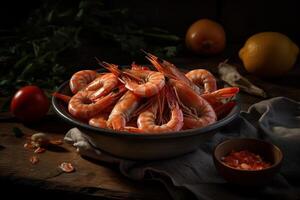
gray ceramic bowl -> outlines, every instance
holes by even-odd
[[[283,157],[281,150],[276,146],[272,144],[265,141],[256,139],[245,138],[243,139],[232,139],[226,140],[215,147],[213,155],[214,161],[216,168],[221,175],[229,182],[241,185],[247,185],[256,186],[265,184],[269,182],[273,177],[280,169]],[[243,150],[247,150],[261,156],[267,162],[271,163],[270,167],[260,170],[242,170],[231,167],[225,164],[221,160],[221,158],[227,155],[232,151],[240,151]]]
[[[124,132],[119,132],[112,130],[93,127],[76,119],[68,113],[66,104],[60,100],[52,96],[52,104],[59,117],[60,117],[79,129],[93,139],[95,147],[105,152],[115,156],[127,159],[140,160],[150,160],[163,159],[178,156],[193,151],[206,142],[215,134],[217,130],[233,121],[239,114],[240,110],[240,105],[238,104],[233,108],[229,114],[220,120],[213,124],[203,128],[191,129],[178,132],[172,132],[161,134],[136,134]],[[68,95],[70,95],[69,82],[66,82],[60,86],[57,92]]]

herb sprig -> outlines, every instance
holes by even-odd
[[[130,56],[135,56],[139,49],[151,49],[154,53],[163,54],[170,57],[176,55],[181,39],[175,35],[171,34],[164,30],[154,27],[143,29],[134,24],[129,18],[129,9],[121,9],[109,8],[104,1],[89,0],[73,1],[67,3],[62,1],[54,2],[49,0],[43,2],[39,8],[35,10],[23,24],[13,30],[0,30],[0,41],[3,45],[0,48],[0,96],[12,95],[15,90],[24,85],[34,84],[49,90],[53,90],[78,69],[73,67],[69,67],[64,64],[61,59],[65,52],[74,49],[80,48],[82,44],[87,38],[91,40],[90,36],[94,35],[103,40],[111,42],[112,46],[121,50]],[[158,43],[149,42],[149,40],[154,41]]]

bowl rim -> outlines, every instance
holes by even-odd
[[[214,123],[202,128],[198,128],[190,129],[174,132],[165,132],[161,134],[157,134],[149,133],[145,134],[135,133],[129,133],[125,131],[116,131],[111,129],[107,129],[95,127],[89,125],[74,118],[72,118],[65,114],[63,110],[60,109],[60,100],[53,96],[51,100],[54,111],[62,118],[69,123],[74,125],[78,127],[86,129],[90,131],[94,131],[98,133],[113,137],[127,137],[132,138],[130,137],[145,139],[160,139],[165,138],[186,137],[201,134],[208,134],[212,131],[220,128],[224,126],[232,121],[239,115],[241,109],[238,94],[236,100],[235,99],[236,104],[228,115],[220,120]],[[61,92],[63,89],[69,85],[69,80],[63,83],[58,87],[57,92]]]
[[[262,173],[265,171],[267,171],[275,168],[281,165],[283,160],[283,153],[281,149],[276,145],[272,143],[261,139],[255,138],[231,138],[223,141],[216,145],[213,150],[213,156],[215,161],[216,161],[224,167],[225,167],[234,171],[237,171],[243,173]],[[238,169],[230,166],[221,161],[216,155],[216,150],[227,143],[234,141],[253,141],[263,143],[264,145],[268,145],[275,149],[279,154],[280,155],[279,160],[274,163],[270,166],[259,170],[248,170]]]

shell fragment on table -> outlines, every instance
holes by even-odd
[[[219,64],[218,69],[219,74],[221,79],[230,85],[233,86],[239,87],[242,90],[250,94],[251,94],[265,98],[267,97],[267,95],[264,90],[254,85],[247,79],[240,74],[237,70],[235,66],[228,64],[227,63],[227,59],[226,61]]]

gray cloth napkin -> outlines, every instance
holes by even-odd
[[[210,142],[201,147],[196,151],[183,156],[162,161],[137,162],[119,159],[109,156],[94,148],[93,147],[93,140],[76,128],[71,129],[65,136],[65,140],[75,146],[81,155],[107,162],[118,164],[122,174],[134,180],[156,180],[162,182],[168,190],[171,196],[175,199],[235,199],[300,199],[300,112],[300,103],[284,97],[277,97],[268,100],[262,101],[251,106],[247,112],[241,112],[240,116],[232,123],[214,135]],[[217,172],[214,166],[211,154],[214,147],[220,142],[229,138],[240,138],[258,138],[266,140],[277,145],[282,149],[284,156],[283,164],[280,173],[267,185],[259,188],[239,187],[227,183]]]

